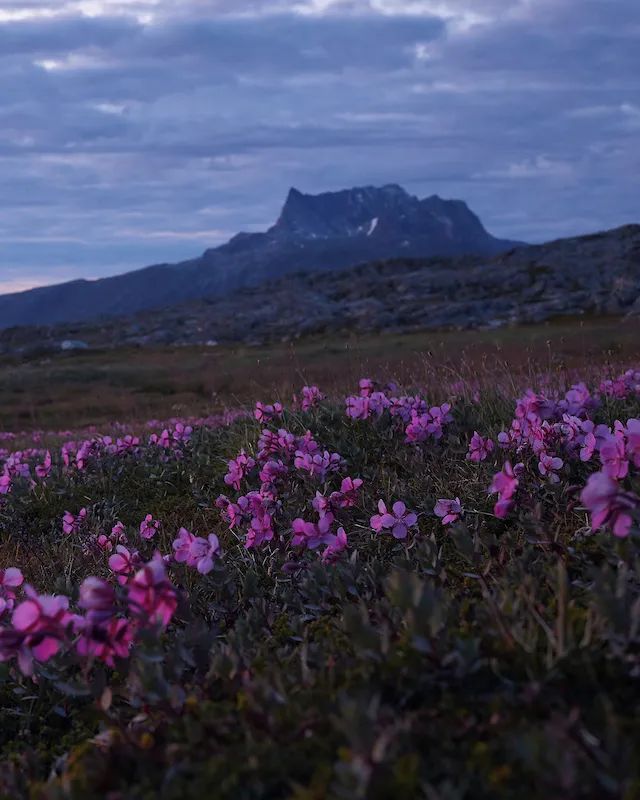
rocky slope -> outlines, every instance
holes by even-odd
[[[178,264],[163,264],[96,281],[77,281],[0,297],[0,327],[84,321],[106,316],[120,316],[168,306],[183,301],[222,296],[244,287],[275,281],[282,276],[301,271],[318,272],[347,268],[372,260],[469,254],[492,255],[509,249],[516,243],[494,238],[486,231],[477,217],[462,201],[442,199],[434,195],[421,201],[394,184],[380,188],[366,187],[312,196],[291,189],[277,223],[264,233],[238,234],[223,246],[205,251],[201,257]]]
[[[303,335],[356,331],[405,331],[423,329],[487,327],[543,321],[556,316],[590,314],[640,314],[640,225],[628,225],[611,231],[515,249],[493,258],[473,257],[391,260],[368,263],[347,271],[294,275],[266,286],[249,288],[224,298],[179,305],[159,311],[93,325],[61,326],[34,330],[22,328],[0,332],[0,351],[14,351],[36,347],[59,348],[62,339],[79,339],[95,346],[211,343],[235,341],[253,343],[296,338]]]

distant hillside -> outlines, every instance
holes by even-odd
[[[357,331],[406,331],[429,329],[495,327],[508,324],[539,322],[559,316],[640,314],[640,225],[630,225],[605,232],[516,249],[492,258],[469,256],[453,258],[399,259],[367,263],[346,271],[296,274],[222,298],[183,303],[152,314],[140,314],[104,322],[42,328],[17,328],[0,332],[0,352],[18,352],[37,348],[58,349],[64,339],[79,339],[99,348],[138,345],[232,342],[258,343],[293,339],[305,335]]]
[[[291,189],[278,220],[267,232],[254,234],[240,233],[222,246],[208,250],[199,258],[177,264],[163,264],[96,281],[80,280],[0,297],[0,327],[86,321],[105,316],[122,316],[145,310],[166,307],[183,301],[222,296],[240,288],[273,282],[285,275],[302,271],[316,272],[348,268],[367,261],[395,258],[421,258],[470,254],[490,256],[514,247],[518,243],[497,239],[488,233],[478,218],[462,201],[441,199],[436,195],[419,200],[395,184],[380,188],[366,187],[313,196]]]

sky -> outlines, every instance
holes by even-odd
[[[363,185],[402,184],[410,193],[464,199],[494,235],[536,242],[640,221],[640,5],[637,0],[0,0],[0,292],[123,272],[150,264],[193,257],[242,230],[264,230],[275,221],[290,185],[311,193]]]

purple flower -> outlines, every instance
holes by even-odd
[[[115,593],[113,586],[105,580],[94,576],[90,576],[84,580],[80,586],[78,605],[87,612],[87,619],[94,623],[103,623],[109,619],[114,615],[116,602]]]
[[[21,586],[24,582],[24,578],[20,569],[12,567],[4,569],[0,569],[0,616],[6,611],[11,611],[14,606],[16,596],[14,590]]]
[[[396,501],[393,505],[391,513],[388,511],[386,505],[383,500],[379,500],[378,505],[379,514],[372,516],[370,520],[370,524],[373,530],[379,533],[384,529],[389,529],[394,537],[398,539],[405,539],[408,534],[408,529],[417,523],[417,515],[412,512],[408,512],[405,505],[402,501]]]
[[[207,539],[195,536],[183,527],[178,532],[178,538],[173,542],[174,556],[177,563],[184,563],[189,567],[197,569],[202,574],[207,574],[213,569],[214,561],[220,554],[220,546],[218,538],[215,534],[210,534]]]
[[[555,457],[543,452],[539,457],[538,470],[543,477],[548,477],[551,483],[558,483],[560,479],[556,473],[564,464],[563,460],[559,457]]]
[[[342,480],[340,490],[331,494],[329,500],[330,504],[335,508],[352,508],[357,504],[358,498],[358,494],[363,484],[363,479],[347,477]]]
[[[494,449],[494,442],[488,438],[484,438],[475,430],[470,442],[469,449],[466,458],[471,461],[478,463],[483,462]]]
[[[308,522],[300,518],[294,520],[292,524],[293,535],[292,540],[292,546],[296,547],[303,546],[309,549],[315,549],[323,544],[330,545],[332,540],[331,529],[334,519],[333,514],[327,513],[319,519],[318,523]]]
[[[36,475],[39,479],[43,480],[47,478],[51,472],[52,462],[51,453],[47,450],[45,454],[44,460],[42,464],[37,465],[35,468]]]
[[[287,466],[280,460],[272,460],[266,461],[259,474],[260,481],[264,484],[273,484],[278,480],[286,476],[288,472]]]
[[[629,458],[633,463],[636,468],[640,468],[640,419],[628,419],[626,428],[627,446],[627,451]]]
[[[455,499],[438,499],[433,511],[437,516],[442,518],[442,524],[445,525],[451,524],[457,521],[463,512],[460,500],[457,496]]]
[[[629,492],[625,492],[613,478],[603,471],[591,475],[581,494],[581,500],[591,515],[591,527],[596,530],[606,525],[611,528],[615,536],[623,538],[629,534],[632,522],[631,513],[640,507],[640,498]]]
[[[600,457],[603,467],[603,471],[612,478],[617,479],[622,479],[628,474],[629,464],[626,454],[624,440],[623,436],[613,436],[609,437],[602,445],[600,449]]]
[[[499,497],[494,507],[495,516],[501,519],[505,518],[512,507],[514,503],[514,496],[519,484],[519,480],[517,476],[524,469],[524,464],[516,464],[514,468],[509,461],[506,461],[501,471],[495,474],[491,485],[489,489],[489,493],[498,493]]]
[[[352,419],[368,419],[371,413],[370,401],[368,396],[351,396],[346,398],[346,415]]]
[[[74,515],[67,511],[63,514],[63,533],[66,535],[74,534],[78,533],[87,516],[87,508],[82,508],[77,516]]]
[[[341,553],[345,551],[347,547],[347,534],[341,526],[337,531],[336,535],[329,535],[327,547],[325,549],[322,554],[322,561],[326,564],[332,564],[337,561]]]
[[[374,382],[368,378],[362,378],[359,382],[359,393],[361,397],[370,397],[374,390],[375,386]]]
[[[256,463],[254,459],[246,455],[245,451],[243,449],[236,457],[228,462],[228,472],[224,477],[224,482],[235,489],[239,491],[242,479],[252,470]]]
[[[272,421],[273,419],[282,415],[284,409],[281,403],[277,402],[272,404],[266,405],[259,401],[255,404],[254,417],[259,423],[264,423]]]
[[[596,448],[596,437],[592,432],[585,434],[583,444],[580,450],[580,460],[587,463],[591,458]]]
[[[328,472],[334,472],[341,468],[344,462],[341,456],[337,453],[329,453],[328,451],[311,453],[298,450],[294,461],[295,468],[309,473],[312,476],[323,482]]]
[[[275,534],[272,517],[264,508],[256,509],[256,514],[251,518],[250,526],[245,539],[245,548],[248,549],[261,546],[264,542],[270,541],[274,538]]]
[[[139,530],[141,537],[148,540],[154,537],[160,526],[160,522],[154,519],[151,514],[147,514],[142,522],[140,523]]]
[[[322,394],[317,386],[313,385],[314,386],[304,386],[301,391],[302,398],[301,401],[301,410],[304,412],[308,411],[320,403],[320,401],[324,399],[324,395]]]

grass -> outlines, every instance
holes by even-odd
[[[243,548],[244,527],[230,531],[214,501],[221,492],[237,496],[224,481],[228,460],[242,449],[255,456],[261,425],[246,417],[225,428],[199,429],[175,458],[144,444],[136,454],[92,457],[84,470],[63,470],[55,452],[52,476],[34,487],[19,478],[0,503],[0,567],[18,566],[37,591],[66,594],[77,610],[78,586],[91,574],[111,580],[105,553],[96,549],[95,538],[120,520],[145,561],[157,550],[169,554],[178,527],[219,536],[224,554],[208,576],[176,563],[168,571],[180,601],[168,630],[142,634],[129,658],[118,660],[114,669],[76,658],[72,636],[56,657],[36,667],[37,683],[21,675],[13,658],[0,663],[0,797],[51,800],[95,798],[289,800],[418,798],[422,800],[640,799],[637,680],[640,673],[640,549],[637,517],[632,537],[618,541],[606,530],[592,535],[578,493],[597,465],[566,454],[559,484],[542,481],[533,451],[518,454],[525,466],[515,506],[506,520],[496,519],[486,487],[506,456],[500,449],[479,466],[464,458],[473,430],[494,437],[511,422],[514,395],[547,368],[559,382],[576,368],[592,379],[622,363],[640,362],[632,329],[607,321],[580,328],[569,322],[539,329],[359,340],[348,345],[326,340],[264,350],[97,353],[4,367],[3,403],[19,378],[28,392],[48,392],[33,422],[64,427],[110,420],[109,413],[165,417],[178,409],[195,410],[290,394],[291,387],[316,380],[335,396],[308,415],[289,410],[277,423],[300,437],[309,429],[322,447],[342,454],[347,466],[320,482],[293,468],[277,487],[276,538],[259,549]],[[442,397],[460,376],[467,382],[442,439],[411,448],[392,419],[348,420],[340,394],[364,374],[407,381],[407,391],[429,386],[428,399]],[[350,539],[348,550],[334,566],[322,564],[317,551],[298,551],[289,542],[294,518],[313,519],[312,498],[338,489],[345,474],[365,481],[355,507],[336,512]],[[406,542],[371,532],[369,521],[379,499],[404,501],[419,517]],[[640,416],[640,397],[603,401],[594,418],[603,424]],[[436,499],[460,496],[467,513],[457,525],[445,529],[433,512]],[[87,523],[78,535],[62,536],[61,514],[87,507]],[[162,520],[161,532],[149,543],[137,536],[137,526],[147,512]],[[638,471],[633,469],[625,487],[639,493]],[[240,492],[260,487],[252,472]],[[21,425],[15,400],[6,418]],[[220,396],[200,399],[200,383]]]
[[[288,400],[296,389],[304,383],[317,383],[332,392],[342,391],[364,374],[386,380],[390,375],[401,382],[427,386],[460,378],[491,383],[494,374],[514,376],[514,380],[532,379],[537,371],[599,368],[640,361],[640,321],[612,319],[559,320],[545,325],[475,331],[313,339],[265,347],[189,347],[62,353],[45,359],[0,361],[0,402],[3,429],[17,432],[26,428],[56,429],[188,414],[200,414],[254,402],[259,397]]]

